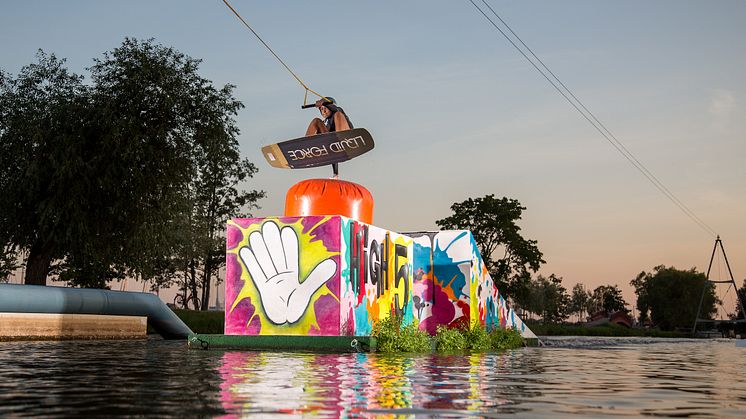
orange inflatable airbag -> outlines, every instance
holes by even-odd
[[[356,183],[335,179],[312,179],[302,181],[292,186],[286,194],[285,216],[334,215],[340,215],[369,224],[373,223],[373,208],[374,202],[371,193],[364,187]]]

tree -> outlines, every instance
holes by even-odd
[[[521,228],[515,223],[521,219],[522,211],[526,209],[517,200],[505,198],[496,199],[492,193],[481,198],[471,199],[454,204],[450,207],[454,215],[435,221],[439,227],[445,229],[463,229],[470,230],[481,252],[484,261],[493,279],[498,287],[507,288],[510,296],[516,294],[512,288],[516,288],[522,277],[530,271],[536,272],[545,261],[537,246],[537,241],[523,238],[520,232]],[[501,249],[503,254],[496,255]]]
[[[232,85],[217,90],[210,81],[198,75],[199,61],[153,42],[125,39],[122,45],[94,62],[90,70],[92,85],[82,86],[82,77],[67,72],[63,61],[39,51],[37,62],[24,68],[16,79],[0,72],[0,185],[6,199],[0,201],[0,243],[17,251],[28,251],[26,283],[45,284],[53,259],[58,261],[56,274],[73,285],[102,286],[114,278],[131,277],[163,284],[183,270],[196,271],[198,267],[181,264],[190,249],[200,248],[194,261],[212,276],[216,270],[213,251],[205,269],[206,252],[200,247],[208,236],[212,247],[221,234],[213,227],[243,208],[253,206],[264,192],[240,190],[237,185],[256,173],[255,167],[238,156],[236,115],[242,104],[232,97]]]
[[[594,311],[600,311],[602,310],[608,313],[612,313],[618,311],[627,311],[626,306],[627,304],[623,298],[621,290],[619,289],[617,285],[603,285],[596,288],[591,295],[590,300],[590,305]]]
[[[646,320],[649,312],[649,317],[653,324],[664,330],[671,330],[677,328],[690,328],[696,319],[698,306],[704,289],[704,295],[700,317],[710,319],[717,313],[717,305],[721,301],[716,297],[714,285],[706,282],[706,276],[693,268],[689,270],[679,270],[673,267],[666,267],[661,265],[654,268],[652,273],[641,272],[631,283],[635,288],[637,296],[637,306],[640,311],[640,321]]]
[[[14,252],[27,251],[26,283],[45,284],[51,261],[65,256],[66,250],[77,245],[82,238],[87,235],[90,224],[85,215],[86,196],[92,185],[80,178],[90,181],[85,154],[90,124],[87,114],[90,90],[82,84],[82,76],[71,73],[64,67],[64,61],[39,50],[36,62],[24,67],[15,79],[5,72],[0,72],[0,188],[3,198],[0,202],[0,244]]]
[[[567,309],[569,301],[569,297],[566,290],[562,285],[562,278],[552,274],[548,278],[539,274],[533,284],[533,298],[534,302],[532,305],[538,314],[540,314],[544,322],[553,323],[559,323],[565,320],[568,316]]]
[[[744,304],[746,304],[746,279],[744,279],[743,284],[737,291],[737,297],[735,310],[729,317],[733,320],[744,319]]]
[[[636,305],[638,316],[638,323],[642,325],[646,324],[649,320],[649,314],[650,308],[649,304],[648,291],[647,289],[649,274],[642,270],[630,283],[635,288],[635,292],[637,296]]]
[[[16,253],[14,249],[10,246],[6,246],[6,247],[2,249],[2,254],[0,254],[0,283],[8,282],[11,273],[18,267]]]
[[[577,315],[579,321],[587,315],[590,304],[592,294],[587,290],[583,284],[578,283],[573,287],[568,308],[568,312]]]
[[[201,266],[201,278],[198,282],[202,292],[198,305],[194,303],[196,299],[196,289],[197,281],[194,275],[189,275],[189,286],[192,296],[191,300],[196,308],[207,310],[209,306],[211,284],[213,279],[217,279],[218,270],[225,264],[225,223],[229,217],[251,216],[243,211],[257,207],[256,202],[266,194],[262,191],[238,189],[238,185],[254,175],[259,169],[245,158],[241,160],[235,135],[239,132],[235,128],[230,130],[218,126],[214,133],[206,133],[207,140],[197,154],[198,172],[190,188],[192,194],[193,210],[192,214],[193,254],[196,259],[190,260],[190,266],[198,262]],[[209,104],[216,113],[232,100],[231,86],[228,86]]]
[[[531,275],[527,270],[516,275],[513,279],[509,291],[509,296],[512,300],[515,308],[529,312],[538,313],[540,310],[536,301],[533,282]]]

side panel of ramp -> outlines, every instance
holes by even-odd
[[[433,334],[437,326],[442,324],[451,326],[468,325],[475,322],[486,326],[488,330],[497,327],[504,328],[514,328],[520,331],[524,338],[536,338],[535,334],[527,327],[502,296],[487,270],[472,234],[466,230],[451,230],[447,231],[404,233],[414,238],[414,304],[421,328]]]

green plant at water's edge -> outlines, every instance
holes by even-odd
[[[465,332],[466,339],[469,345],[469,349],[473,351],[487,351],[491,349],[500,349],[498,348],[493,348],[490,336],[485,327],[479,324],[475,323]],[[520,347],[521,345],[515,346]]]
[[[436,349],[440,352],[465,351],[477,351],[482,352],[492,350],[501,350],[517,348],[523,346],[523,339],[520,333],[514,329],[503,329],[497,328],[488,333],[484,326],[478,324],[474,324],[469,328],[449,328],[445,326],[438,326],[434,339],[436,344]]]
[[[518,330],[514,328],[505,329],[497,328],[489,333],[490,345],[492,349],[497,350],[514,349],[523,346],[523,338]]]
[[[377,347],[379,352],[427,352],[431,351],[432,345],[429,336],[425,331],[419,330],[417,322],[402,327],[402,317],[392,315],[375,323],[371,335],[377,339]]]
[[[436,330],[436,334],[434,338],[436,345],[436,350],[440,352],[462,351],[466,350],[468,346],[467,340],[460,328],[449,328],[443,325],[439,325]]]
[[[430,337],[426,332],[419,329],[417,322],[403,326],[401,317],[391,316],[374,324],[371,335],[377,339],[377,347],[379,352],[431,352],[434,346],[440,352],[477,351],[501,350],[516,348],[523,346],[523,340],[519,332],[513,329],[505,330],[498,328],[488,333],[482,325],[473,325],[470,329],[460,328],[448,328],[444,326],[439,326],[435,337]],[[200,311],[176,309],[174,311],[195,333],[210,334],[224,334],[224,311]]]

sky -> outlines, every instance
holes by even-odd
[[[375,198],[374,225],[397,231],[436,230],[435,220],[449,216],[452,203],[491,194],[513,198],[526,207],[519,224],[525,237],[536,241],[547,262],[538,273],[562,276],[567,289],[580,282],[591,288],[606,284],[618,284],[630,304],[636,299],[629,283],[638,273],[662,265],[706,271],[715,238],[688,217],[640,174],[496,31],[468,0],[355,1],[329,0],[322,2],[232,0],[232,4],[309,88],[338,100],[356,127],[366,127],[375,138],[376,150],[340,166],[341,178],[365,185]],[[671,192],[721,237],[738,286],[746,276],[746,28],[746,2],[738,0],[704,1],[660,0],[487,1],[568,87]],[[282,170],[270,168],[261,155],[260,146],[302,136],[315,110],[301,110],[305,90],[220,1],[131,0],[127,2],[4,0],[0,9],[0,68],[13,74],[32,61],[38,48],[65,58],[70,69],[82,75],[95,59],[119,45],[125,37],[150,38],[203,61],[199,73],[218,85],[235,84],[235,96],[246,105],[237,117],[241,152],[261,169],[247,186],[268,192],[254,216],[282,215],[287,188],[304,179],[330,177],[330,168]],[[712,279],[728,279],[723,259],[714,262]],[[719,286],[717,293],[732,301],[735,292]]]

